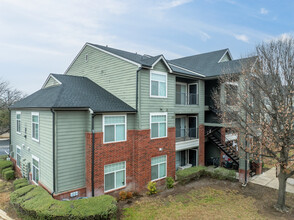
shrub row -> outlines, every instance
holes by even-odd
[[[4,158],[6,157],[7,159],[7,156],[5,155],[5,157],[4,157],[0,157],[3,159],[0,159],[0,172],[2,176],[5,180],[10,180],[15,178],[15,174],[13,168],[13,162],[11,161],[4,160]]]
[[[177,170],[176,175],[177,181],[181,184],[185,184],[193,180],[198,179],[203,176],[208,176],[212,178],[224,180],[236,181],[236,174],[234,170],[230,170],[223,168],[220,167],[213,169],[209,167],[199,166],[195,166],[197,167],[193,167],[182,170]]]
[[[110,219],[116,217],[117,209],[117,205],[116,200],[113,196],[106,195],[85,199],[76,200],[68,201],[61,201],[53,199],[44,189],[38,186],[29,185],[13,191],[10,196],[10,201],[15,208],[20,212],[25,215],[33,219]],[[15,185],[22,184],[19,183]]]
[[[22,179],[18,179],[13,182],[14,188],[15,190],[23,187],[29,185],[28,180],[24,178],[20,178]]]

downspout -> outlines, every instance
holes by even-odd
[[[56,152],[55,145],[55,113],[53,109],[50,109],[52,113],[52,133],[53,131],[52,138],[53,138],[52,141],[52,149],[53,147],[52,151],[53,157],[52,156],[53,162],[53,190],[51,194],[53,196],[54,192],[55,194],[56,188],[56,177],[55,173],[56,167],[55,154],[56,154],[55,150]]]
[[[94,172],[95,156],[94,158],[95,150],[95,136],[94,123],[94,119],[97,114],[93,114],[95,113],[90,109],[90,112],[92,116],[91,117],[91,124],[92,140],[92,153],[91,174],[91,181],[92,197],[94,197],[95,196],[94,191]]]
[[[9,108],[9,154],[11,157],[11,151],[12,153],[13,149],[11,146],[11,111]]]
[[[245,154],[245,182],[241,185],[244,187],[246,187],[248,182],[247,178],[247,174],[248,170],[247,172],[248,157],[247,158],[248,155],[246,151],[245,152],[246,156]],[[245,141],[246,149],[247,151],[247,141]]]
[[[143,68],[141,67],[140,66],[136,72],[136,110],[138,113],[138,79],[139,71]]]

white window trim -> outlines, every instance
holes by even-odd
[[[125,114],[121,114],[123,115],[103,115],[102,123],[103,135],[103,144],[116,143],[127,141],[127,130],[128,132],[127,125],[127,115]],[[125,118],[125,123],[118,123],[121,124],[125,124],[125,139],[120,141],[117,141],[105,142],[105,122],[104,124],[105,117],[107,117],[108,116],[112,116],[114,117],[121,116],[119,117],[124,116]],[[116,127],[115,125],[114,136],[115,137],[116,135]],[[113,124],[116,125],[118,124]]]
[[[150,77],[149,81],[150,87],[150,97],[155,98],[167,98],[168,86],[168,79],[167,74],[168,73],[159,71],[151,70],[150,73]],[[161,96],[157,95],[159,96],[152,95],[152,87],[151,80],[152,82],[151,77],[152,73],[163,75],[165,76],[166,80],[166,94],[165,96]],[[157,81],[160,82],[162,81]]]
[[[126,187],[126,161],[120,161],[122,162],[118,162],[104,165],[104,170],[105,171],[105,166],[114,164],[123,162],[125,164],[125,168],[123,169],[117,170],[112,172],[108,172],[106,173],[104,172],[104,190],[105,193],[108,192],[121,189],[122,188]],[[114,180],[115,188],[105,191],[105,175],[107,174],[111,174],[109,173],[115,173],[114,178]],[[123,170],[125,171],[124,175],[125,175],[124,177],[125,181],[123,186],[116,188],[116,172],[123,171]]]
[[[22,112],[18,111],[16,113],[16,132],[17,134],[21,134],[21,113]],[[18,133],[17,128],[17,124],[18,118],[17,120],[17,115],[20,115],[20,120],[19,118],[20,124],[20,130]]]
[[[152,157],[151,160],[152,162],[152,158],[161,157],[161,156],[165,156],[166,158],[165,162],[163,162],[153,165],[151,165],[151,167],[157,165],[158,165],[158,176],[159,176],[160,169],[159,168],[160,166],[159,165],[165,163],[166,163],[166,169],[165,176],[163,177],[158,178],[150,181],[152,182],[157,181],[163,179],[167,177],[167,155],[162,155],[160,156]]]
[[[160,113],[150,113],[150,138],[153,139],[165,138],[168,137],[168,114],[167,112],[164,112]],[[163,116],[164,114],[166,117],[166,136],[158,137],[156,137],[152,138],[152,130],[151,132],[152,125],[151,127],[152,123],[152,116],[159,116],[159,115]],[[159,130],[158,131],[159,133]]]
[[[31,115],[31,136],[32,140],[37,141],[35,142],[39,142],[40,136],[40,121],[39,112],[32,112]],[[38,116],[38,139],[34,138],[33,135],[33,116]]]
[[[19,168],[21,167],[17,165],[19,164],[17,164],[18,163],[17,156],[18,155],[20,156],[21,159],[21,153],[17,154],[19,153],[17,151],[16,149],[16,164],[18,168]],[[20,150],[20,153],[21,151],[21,147],[17,145],[16,144],[16,148]],[[21,161],[20,162],[21,164]]]
[[[38,169],[39,177],[39,181],[40,179],[40,163],[39,158],[33,155],[32,156],[32,162],[31,166],[32,176],[32,181],[37,185],[39,184],[35,182],[33,178],[33,168],[34,164],[33,166],[33,160],[34,160],[38,161],[38,165],[39,167],[35,169]]]

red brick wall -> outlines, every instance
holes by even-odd
[[[167,176],[175,177],[175,128],[168,128],[168,138],[150,139],[150,130],[128,130],[127,135],[127,141],[113,143],[103,144],[103,133],[101,132],[95,133],[95,150],[94,181],[95,195],[104,194],[104,165],[110,164],[118,162],[126,161],[126,186],[124,190],[139,191],[145,190],[146,186],[151,179],[151,158],[156,156],[167,155]],[[86,192],[87,196],[91,196],[91,168],[92,160],[91,162],[92,148],[92,133],[86,133]],[[162,147],[162,151],[158,150]]]
[[[205,166],[205,127],[202,123],[202,125],[199,125],[199,165],[201,166]]]

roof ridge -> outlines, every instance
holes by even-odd
[[[226,51],[230,49],[228,48],[224,48],[226,49],[222,49],[214,51],[207,52],[193,55],[183,57],[171,60],[169,61],[174,61],[182,59],[187,58],[198,56],[208,54],[222,51]]]

